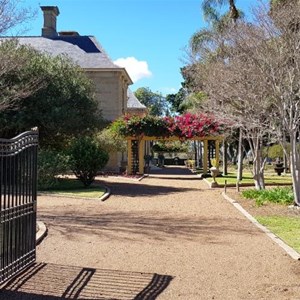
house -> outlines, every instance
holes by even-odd
[[[57,6],[41,6],[44,18],[44,24],[41,36],[26,36],[18,37],[19,43],[29,45],[39,51],[46,52],[51,55],[56,56],[61,54],[65,54],[69,57],[84,70],[86,74],[95,84],[95,97],[99,104],[99,109],[106,120],[112,121],[124,114],[124,113],[145,114],[147,110],[145,106],[141,104],[128,87],[133,83],[125,68],[122,68],[114,64],[100,44],[99,44],[94,36],[81,36],[77,31],[65,31],[57,32],[57,17],[59,14],[59,10]],[[121,155],[116,153],[110,155],[110,160],[107,166],[110,169],[117,169],[120,164]]]

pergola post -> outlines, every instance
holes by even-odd
[[[203,150],[204,154],[203,152],[203,174],[207,174],[208,160],[208,141],[206,138],[203,142],[204,149]]]
[[[132,142],[129,138],[129,140],[127,140],[127,165],[128,163],[127,168],[127,174],[130,175],[132,174],[132,168],[133,170],[132,161]]]
[[[138,145],[139,149],[139,174],[144,174],[144,157],[145,153],[144,155],[145,149],[145,141],[143,140],[139,140],[139,147]]]

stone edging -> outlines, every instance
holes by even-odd
[[[38,230],[36,234],[36,244],[39,244],[42,240],[47,234],[48,231],[47,228],[43,222],[39,221],[37,221]]]
[[[147,177],[149,177],[149,174],[143,174],[139,179],[138,177],[138,181],[140,181]]]
[[[223,198],[230,202],[233,206],[237,209],[250,221],[257,227],[261,230],[278,245],[284,250],[285,250],[288,255],[292,258],[296,260],[300,260],[300,254],[288,245],[282,240],[268,229],[257,221],[254,217],[247,212],[237,201],[231,198],[223,192],[222,193]]]
[[[225,184],[217,184],[216,186],[212,186],[212,182],[208,181],[206,178],[202,178],[210,188],[223,188],[225,187]],[[264,185],[269,186],[291,186],[291,183],[279,183],[273,184],[267,183]],[[256,186],[252,183],[240,183],[239,186],[240,188],[245,187],[252,187]],[[238,185],[234,184],[230,183],[231,184],[227,184],[226,187],[230,188],[231,187],[235,187]]]
[[[100,201],[104,201],[109,198],[109,197],[111,194],[111,190],[106,186],[104,186],[106,190],[105,194],[104,195],[100,197]]]
[[[56,197],[67,198],[81,199],[88,200],[99,200],[103,201],[107,199],[110,195],[111,193],[110,189],[106,186],[101,185],[106,190],[104,194],[104,195],[100,196],[102,197],[96,198],[82,197],[69,195],[65,194],[50,193],[44,192],[38,192],[38,196]]]

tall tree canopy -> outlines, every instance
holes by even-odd
[[[11,137],[22,131],[36,126],[39,128],[41,145],[47,145],[58,146],[72,136],[85,132],[90,132],[101,126],[102,119],[96,103],[93,97],[93,85],[85,75],[81,69],[64,56],[53,57],[38,52],[29,47],[19,45],[14,42],[8,42],[0,44],[0,53],[7,54],[7,47],[9,50],[10,62],[18,61],[21,57],[24,61],[16,68],[11,68],[0,74],[0,85],[2,89],[0,100],[7,104],[4,109],[0,110],[0,137]],[[28,83],[33,85],[37,82],[38,88],[30,89],[27,94],[26,87]],[[13,97],[16,90],[19,95],[18,87],[26,90],[20,95]]]
[[[298,1],[284,2],[284,6],[271,12],[264,6],[259,8],[252,24],[242,22],[237,26],[233,27],[230,32],[214,33],[213,38],[215,48],[201,49],[202,57],[197,62],[193,62],[193,74],[189,74],[208,96],[206,106],[212,111],[230,119],[232,126],[242,128],[251,148],[254,157],[253,172],[257,188],[264,188],[263,173],[264,165],[262,159],[262,148],[267,135],[275,137],[284,145],[288,139],[291,145],[290,163],[293,182],[295,204],[300,205],[300,165],[299,142],[298,138],[300,134],[300,54],[299,50],[300,40],[299,28],[300,4],[299,0]],[[219,45],[226,45],[221,55],[215,52]]]
[[[165,98],[161,93],[156,93],[151,91],[150,88],[146,87],[142,87],[137,89],[134,93],[135,95],[141,103],[145,105],[149,110],[149,114],[155,116],[159,116],[168,115],[169,113],[169,108]]]

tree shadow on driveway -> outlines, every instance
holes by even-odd
[[[128,299],[137,300],[149,300],[155,299],[167,288],[173,277],[168,275],[161,275],[154,273],[148,273],[132,272],[116,270],[87,268],[54,264],[40,263],[36,263],[28,268],[22,273],[15,278],[7,282],[2,288],[0,292],[0,299],[21,300],[45,300],[68,299],[86,299],[109,300],[113,299],[118,300]]]
[[[167,186],[158,185],[154,185],[138,182],[122,182],[118,181],[116,182],[104,182],[107,187],[109,187],[113,195],[119,196],[134,197],[155,197],[158,195],[168,195],[181,192],[200,191],[200,189],[194,188]],[[96,182],[100,184],[104,184],[101,180]]]
[[[61,211],[55,211],[44,209],[39,212],[39,219],[46,223],[50,227],[58,231],[67,239],[72,239],[78,235],[95,235],[100,238],[106,238],[123,241],[125,236],[127,240],[142,242],[146,240],[165,241],[179,240],[186,241],[200,239],[203,244],[215,243],[226,244],[226,236],[245,234],[251,236],[258,233],[255,228],[244,222],[240,222],[233,218],[228,218],[197,216],[173,216],[166,214],[154,212],[127,212],[99,211],[99,213],[93,210],[79,212],[75,210]],[[239,222],[238,227],[236,222]]]

